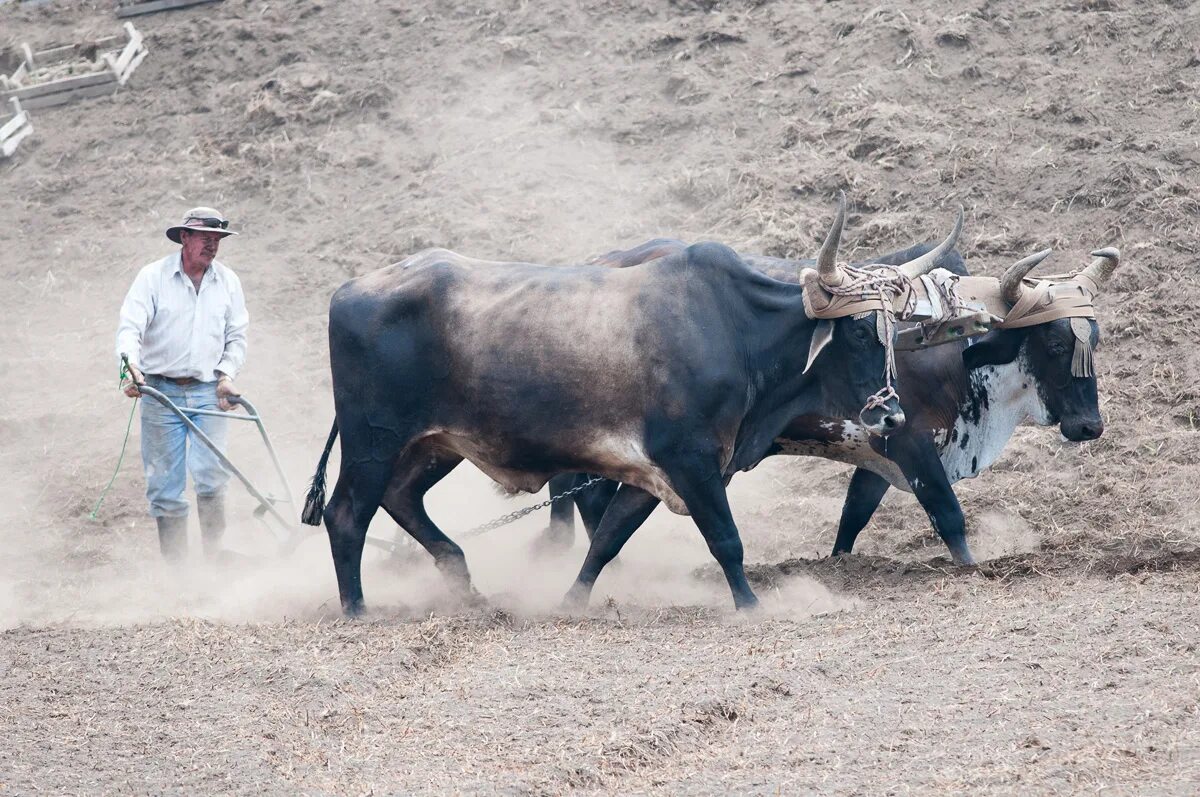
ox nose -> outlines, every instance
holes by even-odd
[[[882,431],[879,433],[883,436],[887,436],[903,427],[907,421],[903,410],[898,410],[884,416],[881,420]]]
[[[1101,419],[1094,418],[1077,421],[1061,423],[1060,431],[1069,440],[1078,442],[1098,439],[1103,435],[1104,425]]]
[[[906,419],[904,411],[898,408],[891,411],[880,409],[865,412],[860,415],[860,419],[869,433],[879,437],[886,437],[898,431],[905,425]]]

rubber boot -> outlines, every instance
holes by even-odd
[[[197,508],[199,521],[201,529],[202,545],[206,557],[210,559],[217,558],[221,550],[221,540],[226,528],[224,494],[217,494],[208,496],[197,495]]]
[[[166,561],[176,563],[185,561],[188,554],[187,525],[187,516],[180,517],[156,517],[157,522],[161,554]]]

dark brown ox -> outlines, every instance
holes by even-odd
[[[465,458],[509,490],[537,491],[556,473],[593,472],[620,483],[569,597],[584,603],[600,570],[661,500],[673,511],[691,515],[723,570],[739,609],[757,603],[743,572],[743,548],[726,499],[725,484],[733,473],[757,465],[792,419],[806,415],[853,418],[873,434],[898,430],[904,421],[895,398],[868,403],[884,387],[885,348],[877,337],[875,313],[820,322],[834,325],[831,340],[806,370],[816,321],[806,316],[800,282],[838,285],[845,276],[835,260],[844,217],[844,202],[813,269],[779,281],[747,266],[732,250],[716,243],[697,244],[636,268],[558,267],[477,261],[445,250],[431,250],[343,285],[331,300],[329,328],[336,419],[306,503],[304,521],[327,526],[343,609],[352,615],[362,609],[361,556],[368,524],[380,505],[434,557],[439,567],[466,595],[474,595],[462,550],[427,517],[422,496]],[[338,431],[342,434],[342,466],[328,506],[323,508],[324,471]]]
[[[1099,331],[1090,311],[1092,301],[1119,263],[1119,251],[1109,247],[1093,253],[1095,260],[1078,273],[1041,281],[1026,277],[1050,252],[1041,252],[1012,265],[999,280],[969,276],[957,252],[942,265],[963,276],[959,288],[1009,322],[977,339],[914,351],[897,351],[898,388],[907,419],[905,427],[886,439],[870,437],[855,420],[805,413],[792,419],[771,448],[770,454],[809,455],[838,460],[856,466],[846,496],[833,553],[848,553],[890,486],[914,493],[958,564],[974,562],[966,541],[964,516],[951,484],[978,475],[996,460],[1019,423],[1028,418],[1040,425],[1058,424],[1065,440],[1084,441],[1097,438],[1104,432],[1089,352],[1099,344]],[[594,261],[618,268],[634,265],[643,257],[661,257],[686,245],[678,241],[656,239],[633,249],[609,253]],[[616,486],[601,482],[574,498],[589,534],[599,523]],[[574,511],[566,504],[556,507],[545,541],[554,546],[570,545]],[[804,262],[744,254],[743,260],[777,279],[784,279]],[[550,482],[553,495],[579,484],[585,477],[569,473]],[[882,257],[874,262],[889,263],[911,259],[931,248],[925,245]]]

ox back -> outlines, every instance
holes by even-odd
[[[770,454],[817,456],[856,466],[846,496],[833,553],[849,553],[890,486],[914,493],[957,563],[970,564],[974,561],[965,537],[965,520],[952,485],[961,479],[976,476],[992,464],[1004,448],[1017,425],[1028,417],[1042,426],[1057,423],[1067,440],[1089,440],[1102,434],[1095,377],[1072,377],[1070,358],[1071,329],[1064,319],[1024,329],[992,331],[978,339],[913,351],[897,351],[897,387],[907,419],[905,427],[887,438],[872,437],[855,421],[824,415],[800,415],[793,419],[771,447]],[[603,516],[612,488],[597,484],[574,499],[589,534]],[[543,543],[553,547],[568,546],[573,536],[574,508],[565,502],[555,506]],[[665,253],[685,244],[659,238],[625,252],[607,253],[596,261],[615,266],[635,265],[639,256]],[[757,255],[742,255],[748,264],[778,279],[788,279],[798,262]],[[933,244],[922,244],[869,261],[893,265],[929,251]],[[587,478],[571,473],[551,481],[551,493],[557,494]],[[941,266],[965,277],[967,271],[961,257],[956,251]],[[1093,346],[1098,342],[1098,329],[1092,321]]]

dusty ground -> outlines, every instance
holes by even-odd
[[[581,4],[228,0],[218,6],[140,18],[151,53],[122,94],[33,115],[37,132],[0,171],[0,363],[8,386],[0,413],[0,706],[0,793],[894,793],[903,792],[1193,794],[1200,788],[1200,637],[1196,346],[1200,9],[1186,1],[826,3],[600,0]],[[656,516],[599,584],[591,613],[577,618],[556,611],[583,549],[558,562],[532,559],[526,546],[544,517],[469,543],[467,556],[495,610],[469,614],[448,605],[427,562],[368,563],[369,620],[341,621],[327,551],[317,536],[280,561],[252,523],[235,528],[230,543],[247,557],[234,567],[167,573],[158,565],[134,447],[96,522],[86,517],[113,470],[130,405],[116,393],[111,344],[119,302],[137,267],[169,250],[160,230],[192,204],[222,206],[245,234],[222,247],[223,260],[241,273],[252,310],[251,357],[241,385],[262,409],[297,488],[310,476],[331,417],[324,334],[325,302],[339,282],[432,244],[478,256],[562,263],[662,234],[802,257],[814,251],[839,187],[853,201],[848,243],[860,254],[942,234],[960,203],[969,213],[963,249],[975,271],[993,274],[1032,249],[1055,246],[1057,271],[1080,265],[1091,247],[1118,244],[1126,259],[1101,303],[1100,381],[1107,434],[1089,445],[1063,445],[1055,429],[1022,428],[994,469],[958,489],[984,567],[954,570],[911,497],[891,495],[850,561],[826,562],[848,471],[816,460],[776,460],[734,482],[734,506],[767,608],[759,618],[735,617],[698,534],[683,519]],[[42,46],[116,32],[109,4],[57,1],[40,8],[0,7],[0,43]],[[454,531],[513,508],[465,468],[433,493],[433,516]],[[249,434],[235,441],[236,457],[266,474]]]

